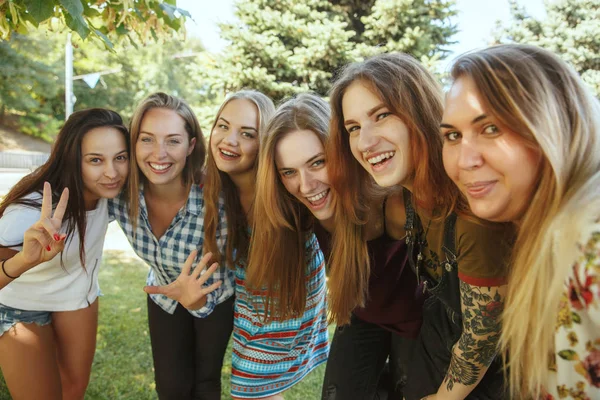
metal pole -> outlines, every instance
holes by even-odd
[[[65,48],[65,119],[66,121],[73,111],[74,96],[73,95],[73,51],[71,41],[71,33],[69,33],[67,37]]]

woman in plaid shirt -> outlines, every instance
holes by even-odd
[[[196,282],[200,299],[192,303],[186,298],[179,295],[177,278],[188,255],[192,254],[185,268],[189,268],[194,259],[203,253],[204,237],[204,180],[203,171],[206,149],[201,130],[193,111],[181,100],[163,93],[155,93],[146,98],[138,107],[132,118],[130,130],[132,148],[128,188],[121,196],[109,204],[109,213],[117,220],[135,251],[150,267],[147,280],[149,328],[154,362],[156,389],[161,400],[201,399],[206,400],[220,399],[220,382],[223,359],[232,329],[233,317],[233,272],[228,269],[215,267]],[[217,215],[213,242],[218,250],[223,252],[227,235],[223,201],[218,201],[215,208]],[[155,285],[168,285],[159,291]]]

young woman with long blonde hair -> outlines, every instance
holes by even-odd
[[[600,104],[573,69],[551,52],[529,45],[499,45],[461,56],[452,67],[453,84],[448,94],[441,129],[444,140],[443,154],[446,171],[465,195],[475,216],[492,221],[510,221],[518,228],[504,313],[501,343],[509,367],[511,399],[545,398],[598,399],[600,393]]]
[[[204,205],[208,194],[204,172],[206,149],[204,139],[196,117],[190,107],[182,100],[164,93],[153,93],[141,102],[132,116],[130,131],[132,147],[131,151],[130,176],[127,191],[109,203],[109,212],[117,220],[137,255],[148,264],[147,293],[148,321],[158,399],[176,400],[193,399],[213,400],[220,399],[221,387],[221,371],[225,352],[232,331],[234,282],[230,269],[213,267],[198,280],[193,280],[198,297],[191,301],[180,292],[181,281],[176,280],[182,271],[189,272],[194,261],[200,261],[199,274],[208,259],[201,259],[206,243],[203,227],[206,214]],[[211,242],[213,251],[224,248],[227,236],[223,205],[218,206],[219,218]]]
[[[384,54],[347,66],[333,85],[330,95],[332,110],[331,136],[327,152],[333,182],[341,200],[341,212],[352,216],[353,222],[334,234],[330,277],[346,273],[364,277],[367,273],[360,252],[335,251],[343,246],[345,237],[350,236],[363,225],[367,206],[356,194],[357,188],[372,179],[380,186],[397,189],[397,194],[388,198],[386,222],[392,237],[405,240],[416,253],[409,256],[420,283],[420,290],[428,295],[423,308],[423,323],[408,372],[408,380],[403,393],[407,400],[429,399],[497,399],[504,398],[504,384],[500,363],[495,360],[500,329],[499,316],[506,290],[507,262],[511,227],[506,225],[485,225],[470,216],[458,190],[444,172],[441,155],[442,141],[438,133],[442,112],[441,90],[432,75],[414,58],[401,54]],[[358,285],[354,293],[354,304],[365,302],[365,291]],[[336,285],[330,285],[332,299],[338,296]],[[341,321],[347,320],[347,312],[338,316]]]

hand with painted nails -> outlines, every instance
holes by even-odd
[[[213,274],[218,267],[218,263],[213,263],[206,271],[206,267],[212,258],[212,253],[206,253],[192,272],[192,265],[198,252],[195,249],[188,257],[178,278],[173,282],[168,285],[162,286],[148,286],[144,287],[144,291],[149,294],[162,294],[178,302],[184,307],[189,310],[196,310],[202,308],[206,303],[206,295],[212,292],[222,285],[222,281],[218,281],[206,287],[204,285],[209,277]]]
[[[52,193],[51,186],[47,181],[44,184],[40,219],[25,232],[23,241],[22,258],[26,265],[30,268],[52,259],[64,249],[64,243],[66,235],[59,233],[68,202],[69,193],[68,188],[65,188],[62,193],[58,204],[53,213],[52,206]]]

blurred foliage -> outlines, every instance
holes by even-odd
[[[456,14],[453,0],[332,0],[238,0],[235,4],[235,14],[239,21],[221,25],[221,36],[230,43],[223,52],[213,59],[207,59],[202,71],[211,93],[225,93],[247,87],[257,89],[277,100],[307,90],[326,95],[336,71],[346,63],[383,52],[400,51],[409,53],[431,67],[446,56],[451,37],[457,30],[449,19]]]
[[[546,3],[546,18],[542,20],[535,19],[528,15],[523,7],[521,7],[513,0],[511,4],[512,21],[507,27],[499,23],[495,36],[496,43],[527,43],[543,47],[556,53],[573,66],[595,93],[600,98],[600,2],[596,0],[558,0]]]
[[[176,0],[97,0],[91,1],[69,0],[0,0],[0,39],[5,40],[9,39],[13,33],[26,34],[41,25],[55,25],[60,27],[65,26],[70,30],[76,32],[83,39],[90,37],[95,37],[101,40],[107,48],[113,49],[114,45],[110,38],[126,38],[133,44],[147,42],[151,39],[179,31],[184,27],[185,17],[190,17],[188,12],[177,7]]]
[[[100,41],[83,40],[73,36],[73,54],[74,76],[80,76],[93,73],[101,73],[100,79],[94,88],[90,88],[81,78],[73,81],[73,92],[77,99],[74,109],[78,110],[93,107],[106,107],[119,112],[126,120],[130,117],[137,103],[149,94],[160,90],[183,98],[197,109],[210,98],[199,78],[197,59],[203,56],[203,44],[197,39],[186,39],[180,34],[173,34],[143,46],[135,46],[125,41],[115,44],[114,51],[108,52]],[[5,124],[25,133],[44,138],[51,141],[64,121],[64,47],[67,40],[67,31],[52,31],[50,27],[41,27],[25,35],[13,34],[9,41],[0,41],[0,55],[3,65],[0,71],[0,124]]]

